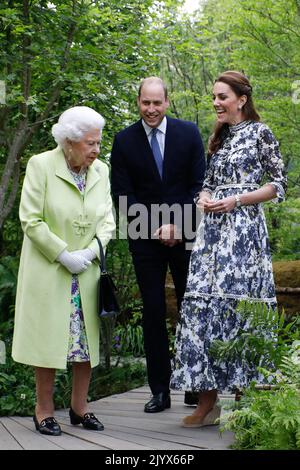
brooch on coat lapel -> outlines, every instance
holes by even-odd
[[[91,226],[91,221],[90,223],[87,219],[87,216],[83,216],[81,213],[79,217],[77,220],[73,220],[72,225],[75,229],[75,231],[76,235],[80,236],[85,235],[86,230]]]

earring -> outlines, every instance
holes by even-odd
[[[242,106],[238,106],[238,109],[239,111],[242,110]]]

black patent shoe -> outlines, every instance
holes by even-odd
[[[163,411],[166,409],[171,407],[171,401],[169,393],[165,393],[161,392],[161,393],[153,395],[153,396],[149,402],[145,404],[144,410],[145,412],[150,413],[154,413]]]
[[[60,426],[57,422],[54,417],[48,417],[44,419],[39,423],[35,415],[34,414],[33,419],[34,423],[37,431],[38,431],[42,434],[54,436],[60,436],[62,432]]]
[[[69,411],[70,421],[72,425],[75,425],[82,424],[84,428],[92,430],[100,431],[104,430],[104,425],[97,419],[93,413],[85,413],[83,417],[80,416],[75,413],[71,407]]]

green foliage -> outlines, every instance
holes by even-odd
[[[269,309],[266,305],[260,302],[241,301],[237,308],[237,315],[240,315],[243,320],[247,321],[247,331],[240,329],[234,339],[227,341],[215,340],[211,346],[210,352],[217,362],[232,361],[242,357],[250,364],[257,367],[261,366],[262,357],[267,358],[268,363],[276,368],[281,362],[284,356],[287,352],[292,342],[300,338],[300,317],[294,317],[296,318],[288,323],[285,319],[284,313],[279,313],[277,309],[273,310]]]
[[[143,357],[145,353],[144,350],[144,340],[142,322],[142,303],[140,299],[132,303],[132,309],[131,316],[123,322],[118,322],[113,331],[112,344],[113,351],[115,355],[119,356],[119,358],[128,356],[139,357]],[[168,335],[170,356],[174,354],[175,333],[175,329],[171,324],[170,320],[168,318],[166,322]]]
[[[247,332],[242,330],[238,332],[236,339],[227,342],[217,341],[213,343],[211,351],[217,361],[221,362],[227,360],[231,361],[242,357],[250,364],[255,366],[258,371],[265,377],[268,383],[272,377],[272,386],[256,385],[253,381],[249,388],[243,391],[242,399],[232,413],[226,414],[222,421],[222,431],[229,430],[235,432],[235,442],[234,447],[238,449],[262,449],[266,450],[287,449],[300,449],[300,316],[296,317],[292,322],[286,322],[284,315],[270,309],[263,303],[244,301],[238,304],[237,312],[247,323]],[[267,366],[264,360],[264,368],[260,367],[262,358],[267,358]]]
[[[246,391],[240,402],[241,409],[237,410],[225,417],[221,431],[228,430],[235,432],[235,440],[234,448],[239,449],[276,450],[291,450],[300,449],[300,341],[295,341],[291,346],[286,356],[283,357],[277,375],[277,385],[271,390],[258,390],[254,384]]]
[[[3,371],[3,366],[0,366],[0,415],[8,416],[11,415],[32,415],[34,410],[35,400],[35,384],[33,370],[30,366],[27,367],[20,364],[16,365],[10,358]]]
[[[101,159],[108,160],[113,134],[136,117],[136,106],[135,101],[137,84],[143,76],[151,74],[156,60],[153,50],[152,34],[146,25],[157,15],[156,10],[150,10],[155,0],[127,0],[121,3],[117,0],[92,1],[55,0],[51,2],[0,2],[0,38],[1,46],[0,69],[0,80],[5,82],[6,94],[6,103],[0,106],[0,172],[3,176],[0,181],[0,228],[13,208],[13,204],[18,194],[18,183],[22,176],[28,157],[55,146],[50,130],[63,110],[75,105],[85,105],[93,107],[105,117],[106,121]]]
[[[110,242],[106,255],[108,270],[112,275],[117,288],[117,292],[121,313],[117,319],[106,318],[101,320],[100,327],[100,347],[101,357],[106,369],[110,369],[111,363],[111,354],[121,349],[114,339],[121,334],[122,337],[122,349],[121,354],[123,355],[130,351],[134,355],[140,355],[143,349],[142,345],[142,335],[141,326],[136,324],[136,315],[139,313],[141,306],[140,296],[133,267],[132,258],[128,246],[127,240],[121,239],[115,239]],[[120,325],[127,325],[124,328]]]
[[[25,365],[14,362],[11,356],[11,346],[12,340],[13,320],[0,323],[0,339],[5,341],[6,349],[6,362],[4,365],[0,364],[0,416],[15,415],[27,415],[33,413],[35,401],[35,382],[33,368]]]
[[[134,362],[132,361],[128,361],[118,366],[112,367],[109,371],[100,367],[95,369],[93,372],[89,395],[89,400],[95,400],[117,393],[121,393],[134,388],[144,385],[147,380],[145,364],[139,361]]]
[[[117,288],[117,294],[121,309],[121,322],[125,321],[126,317],[131,315],[132,311],[136,310],[140,302],[140,295],[136,280],[131,254],[128,247],[128,239],[115,239],[110,241],[106,254],[108,270],[112,275]]]
[[[290,197],[287,201],[279,205],[270,203],[266,205],[265,210],[268,226],[268,228],[273,260],[295,260],[300,259],[300,226],[299,222],[300,218],[300,198],[296,198]]]
[[[113,335],[113,349],[115,353],[120,356],[129,356],[140,357],[144,355],[143,329],[141,323],[141,304],[140,302],[136,304],[136,308],[133,310],[131,318],[123,325],[119,324],[115,327]]]
[[[15,257],[10,256],[6,256],[1,259],[0,266],[0,323],[9,320],[11,317],[14,306],[14,302],[16,293],[16,289],[18,269],[19,259]]]

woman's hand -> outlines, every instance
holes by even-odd
[[[65,250],[57,257],[57,261],[61,263],[71,274],[78,274],[86,270],[87,268],[91,263],[92,262],[88,260],[81,255],[68,252],[69,251]]]
[[[83,257],[87,260],[89,261],[93,261],[96,257],[96,253],[91,249],[89,248],[85,248],[87,249],[78,250],[70,252],[71,255],[79,255]]]
[[[205,212],[222,213],[226,213],[230,212],[235,208],[236,204],[236,200],[234,196],[230,196],[220,200],[212,201],[207,202],[205,207]]]
[[[203,192],[204,193],[200,193],[199,199],[198,199],[196,204],[198,209],[201,211],[208,212],[208,210],[207,210],[209,206],[208,204],[211,202],[211,196],[209,193]]]

